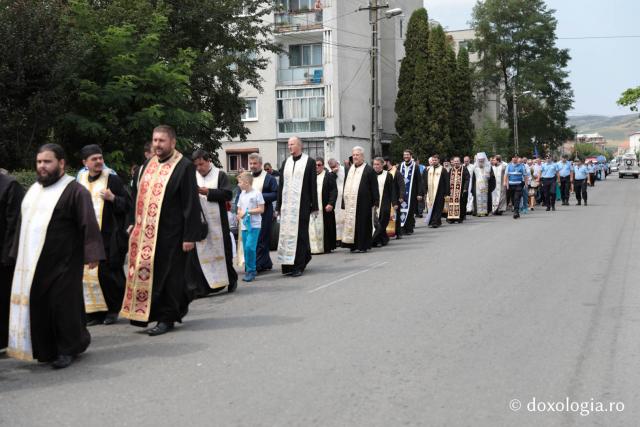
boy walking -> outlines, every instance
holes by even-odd
[[[256,255],[258,239],[261,227],[261,215],[264,211],[265,203],[261,192],[252,189],[253,177],[250,172],[244,172],[238,176],[238,184],[242,192],[239,197],[238,203],[237,214],[238,222],[241,226],[242,239],[243,245],[245,264],[245,275],[242,280],[246,282],[250,282],[254,280],[256,276]]]

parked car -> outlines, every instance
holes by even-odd
[[[609,165],[610,171],[612,173],[617,172],[619,171],[619,167],[617,162],[616,160],[612,160]]]

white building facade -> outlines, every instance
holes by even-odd
[[[639,131],[632,133],[629,137],[629,151],[635,153],[637,153],[640,149],[640,131]]]
[[[366,160],[372,156],[370,102],[371,87],[370,68],[371,31],[368,11],[356,12],[355,2],[340,0],[281,0],[283,12],[273,15],[274,37],[286,54],[271,54],[269,67],[261,73],[263,80],[263,92],[259,93],[253,88],[247,86],[241,95],[247,102],[247,111],[242,118],[250,132],[246,141],[224,141],[218,153],[223,169],[231,173],[248,166],[248,155],[253,152],[261,154],[264,160],[278,170],[288,154],[287,141],[292,135],[303,139],[303,150],[313,157],[334,158],[341,161],[349,156],[353,147],[359,145],[364,147]],[[379,23],[380,60],[378,65],[380,110],[378,114],[383,145],[383,151],[387,151],[395,130],[395,115],[394,111],[400,62],[404,55],[403,44],[408,20],[414,10],[422,6],[422,0],[389,0],[390,8],[402,8],[403,14],[390,19],[381,19]]]

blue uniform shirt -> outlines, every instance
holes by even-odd
[[[542,175],[541,173],[542,178],[555,178],[558,171],[558,168],[556,163],[543,163],[542,166]]]
[[[575,166],[573,167],[574,173],[574,179],[577,180],[582,180],[587,179],[588,173],[588,168],[584,165],[580,165],[582,166]]]
[[[562,162],[558,162],[557,164],[560,177],[569,177],[571,172],[571,169],[572,165],[570,161],[568,161],[564,163]]]
[[[506,172],[508,177],[508,181],[510,185],[516,185],[524,183],[524,177],[526,172],[525,170],[525,166],[521,164],[517,164],[509,163],[507,167]]]
[[[588,166],[587,164],[587,169],[588,173],[595,173],[595,166],[594,168],[593,164],[589,164]]]

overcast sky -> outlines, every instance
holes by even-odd
[[[558,22],[557,34],[559,47],[569,49],[572,59],[569,64],[570,79],[574,93],[574,108],[569,115],[599,114],[606,115],[630,114],[630,110],[616,106],[616,101],[623,90],[630,87],[640,86],[640,5],[640,0],[547,0],[548,6],[556,11]],[[424,0],[430,19],[435,19],[449,30],[469,28],[470,13],[477,0]],[[584,37],[586,36],[639,36],[638,38],[590,39],[583,40],[563,40],[564,37]]]

